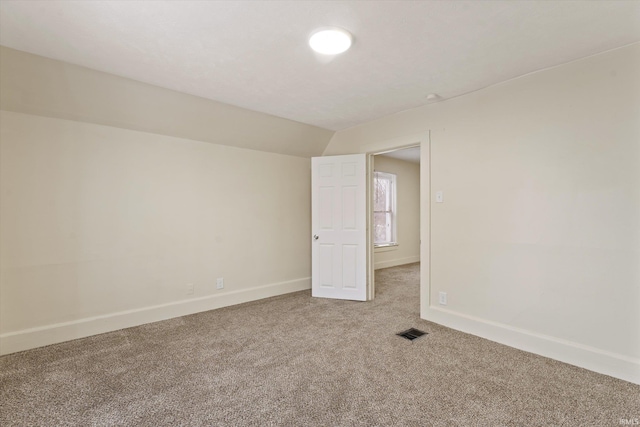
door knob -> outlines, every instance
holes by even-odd
[[[316,234],[314,234],[313,237],[314,240],[318,240],[319,238],[320,237]]]

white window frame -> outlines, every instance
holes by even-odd
[[[375,248],[393,247],[398,245],[397,240],[397,178],[396,174],[386,172],[374,171],[373,199],[374,211],[374,219],[376,213],[389,213],[390,220],[390,224],[387,224],[387,234],[389,238],[384,242],[374,243]],[[388,208],[383,211],[379,211],[375,210],[375,182],[379,179],[384,179],[390,181],[390,194],[387,195],[388,199],[386,203]],[[375,225],[375,218],[374,220],[374,227]]]

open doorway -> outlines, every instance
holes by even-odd
[[[421,175],[420,167],[421,147],[418,145],[375,154],[371,156],[371,210],[370,214],[371,234],[373,274],[373,292],[375,296],[375,271],[393,267],[404,266],[418,270],[417,278],[419,277],[420,259],[421,219],[420,215],[421,205],[420,187]]]

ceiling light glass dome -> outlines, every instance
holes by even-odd
[[[352,43],[352,36],[348,31],[338,28],[322,28],[316,31],[309,37],[309,44],[312,49],[320,54],[331,55],[342,53],[349,49]]]

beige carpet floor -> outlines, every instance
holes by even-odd
[[[309,291],[305,291],[151,324],[10,355],[0,358],[0,426],[101,426],[110,425],[137,426],[459,426],[619,426],[622,419],[640,418],[640,386],[504,346],[419,319],[419,264],[414,264],[377,271],[377,299],[368,303],[311,298]],[[394,335],[412,326],[430,333],[412,342]]]

